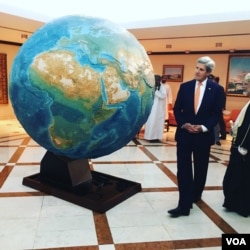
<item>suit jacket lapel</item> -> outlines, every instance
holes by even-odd
[[[211,101],[211,97],[210,99],[212,92],[213,94],[213,91],[210,81],[207,81],[206,87],[204,93],[203,98],[202,98],[200,107],[201,109],[204,104],[205,103]]]

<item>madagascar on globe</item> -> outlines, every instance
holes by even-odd
[[[39,144],[46,149],[56,154],[76,159],[81,158],[94,158],[109,154],[126,145],[135,135],[146,121],[151,110],[155,82],[153,68],[146,52],[142,46],[133,35],[123,28],[107,20],[92,17],[76,16],[67,16],[49,22],[35,32],[21,47],[14,60],[11,70],[9,91],[12,104],[16,116],[27,133]]]

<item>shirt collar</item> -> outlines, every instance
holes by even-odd
[[[206,78],[203,82],[202,80],[202,86],[205,87],[206,87],[207,81],[207,80]],[[196,88],[198,85],[199,81],[196,81]]]

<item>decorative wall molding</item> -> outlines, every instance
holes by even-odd
[[[7,54],[1,53],[0,54],[0,104],[8,104],[8,91],[7,74]]]

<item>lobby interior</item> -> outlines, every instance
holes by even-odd
[[[176,174],[176,143],[174,139],[175,126],[170,126],[169,131],[164,130],[164,138],[167,143],[151,143],[143,139],[143,131],[120,150],[108,155],[94,159],[88,159],[92,170],[140,183],[143,189],[104,213],[99,213],[29,187],[22,184],[24,178],[39,172],[41,160],[45,154],[46,150],[35,142],[25,131],[6,105],[0,104],[3,111],[0,115],[0,241],[0,248],[8,250],[49,249],[74,250],[78,249],[89,250],[113,250],[190,249],[217,250],[221,249],[222,234],[250,233],[249,227],[250,217],[246,218],[223,208],[223,197],[222,183],[229,158],[232,137],[228,133],[226,140],[221,140],[221,146],[216,145],[212,146],[206,187],[201,200],[193,206],[190,215],[172,219],[166,211],[176,206],[178,199],[178,192]],[[158,39],[153,38],[152,26],[146,29],[136,28],[131,29],[148,51],[155,51],[162,52],[159,46],[168,43],[169,39],[162,39],[157,32]],[[193,41],[199,38],[204,46],[208,46],[207,35],[203,34],[200,38],[198,33],[191,37],[178,31],[180,37],[174,37],[174,32],[170,40],[180,46],[175,53],[186,57],[182,39]],[[41,14],[29,28],[15,31],[14,37],[5,39],[11,44],[19,45],[24,42],[20,35],[25,31],[32,33],[44,20]],[[238,36],[231,34],[230,38],[239,46],[239,51],[249,51],[249,45],[246,45],[250,32],[246,31]],[[200,48],[199,51],[220,50],[220,48],[213,48],[217,37],[221,39],[230,39],[226,35],[219,36],[215,34],[211,43],[213,47]],[[7,44],[4,40],[3,25],[0,19],[0,53],[4,52],[1,46]],[[18,9],[25,13],[22,9],[11,6],[14,11],[9,15],[16,15]],[[194,25],[190,32],[195,34],[198,23]],[[10,3],[0,0],[0,6],[3,2],[6,9]],[[243,22],[246,26],[250,21],[245,19]],[[162,32],[163,27],[158,26],[158,31]],[[236,47],[231,43],[227,49]],[[236,97],[231,97],[232,101],[237,102]],[[241,105],[247,100],[241,98]],[[212,27],[216,28],[216,23],[212,23]],[[244,26],[238,26],[239,32]],[[213,16],[220,19],[215,12]],[[244,18],[245,10],[240,17]],[[158,73],[162,68],[161,62],[159,68]],[[147,37],[143,38],[146,31]],[[230,1],[226,3],[231,6]],[[50,9],[49,13],[54,12]]]
[[[129,249],[133,250],[170,249],[204,249],[217,250],[221,249],[221,239],[223,234],[249,233],[250,217],[246,218],[223,208],[223,197],[222,182],[229,158],[231,141],[231,137],[228,133],[226,140],[221,140],[221,146],[213,145],[211,151],[207,181],[202,200],[195,204],[189,216],[184,216],[172,219],[166,211],[176,206],[178,199],[178,193],[176,175],[176,150],[174,138],[175,127],[171,125],[168,132],[164,132],[165,143],[151,143],[143,139],[143,131],[123,148],[107,156],[88,160],[92,170],[139,183],[141,184],[142,190],[103,213],[99,213],[48,194],[39,191],[22,184],[23,178],[39,173],[40,167],[40,162],[46,151],[29,137],[16,119],[0,120],[0,233],[0,243],[1,249],[15,250],[32,249],[56,249],[71,250],[75,249],[98,250],[118,250]]]

